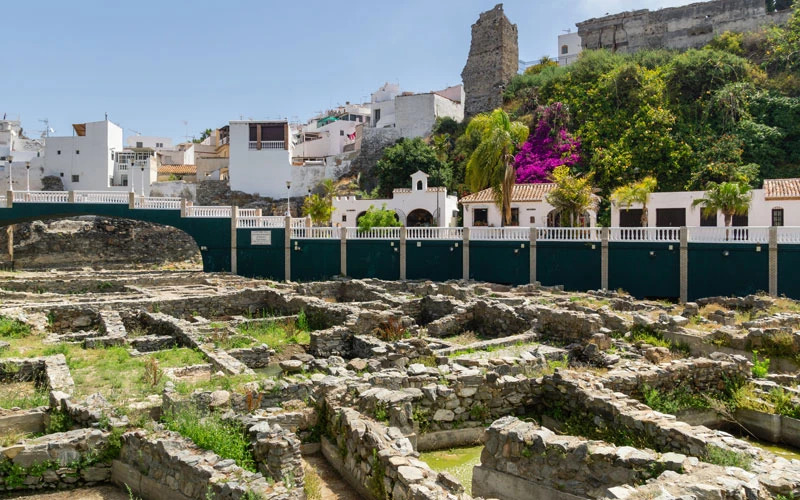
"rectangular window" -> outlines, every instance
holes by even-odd
[[[681,227],[686,225],[686,212],[685,208],[660,208],[656,210],[656,227]]]
[[[377,124],[380,120],[381,115],[381,111],[380,109],[376,109],[374,113],[374,123]]]
[[[80,150],[76,150],[76,154],[80,154]]]
[[[748,214],[743,214],[745,215],[734,215],[732,219],[732,226],[735,227],[745,227],[749,225],[748,222]]]
[[[519,226],[519,208],[512,208],[511,211],[511,220],[509,226]]]
[[[700,221],[700,227],[717,227],[717,214],[715,213],[708,216],[701,210]]]
[[[484,208],[475,208],[473,214],[473,226],[488,226],[488,209]]]
[[[780,227],[784,225],[784,210],[781,208],[773,208],[772,211],[772,222],[771,226]]]
[[[71,181],[74,183],[78,183],[79,181],[79,175],[72,175],[71,177]]]
[[[340,136],[344,136],[344,131],[342,130],[340,130]]]
[[[57,150],[57,155],[61,155],[61,150]]]
[[[535,216],[530,216],[529,220],[530,224],[534,224],[535,222]]]
[[[347,220],[347,215],[345,214],[346,215],[342,215],[342,222],[346,222]]]
[[[136,143],[136,147],[138,148],[142,148],[143,146],[143,142],[141,142],[137,141]]]

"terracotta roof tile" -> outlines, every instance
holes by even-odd
[[[800,178],[788,178],[786,179],[765,179],[764,181],[765,199],[791,199],[800,198]]]
[[[159,174],[178,174],[189,175],[197,173],[197,169],[196,165],[180,164],[163,164],[159,166],[158,171]]]
[[[554,189],[555,184],[549,183],[540,183],[538,184],[515,184],[512,193],[512,202],[521,202],[540,201],[544,200],[546,194]],[[461,203],[479,203],[494,202],[494,196],[490,187],[481,191],[466,196],[458,201]]]

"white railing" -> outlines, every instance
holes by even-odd
[[[230,218],[232,210],[231,206],[186,206],[186,217],[211,218]]]
[[[795,244],[800,244],[800,227],[777,227],[777,243],[782,244],[792,243]]]
[[[597,227],[581,227],[577,228],[567,227],[544,227],[542,228],[537,228],[537,240],[546,241],[599,241],[601,238],[601,229]]]
[[[129,193],[119,191],[105,192],[99,191],[95,192],[91,191],[74,191],[74,197],[75,203],[87,203],[110,204],[129,204]]]
[[[30,203],[67,203],[69,200],[69,193],[65,191],[13,191],[13,202]]]
[[[134,201],[134,209],[175,209],[180,210],[181,206],[181,198],[165,197],[136,197]]]
[[[487,227],[474,227],[470,229],[470,240],[483,241],[492,241],[496,240],[501,241],[528,241],[530,238],[530,229],[526,227],[501,227],[497,228]]]
[[[293,239],[340,239],[340,229],[332,227],[303,227],[301,228],[292,228],[291,237]]]
[[[701,243],[763,243],[765,244],[769,242],[769,227],[688,227],[688,242]]]
[[[261,141],[261,149],[285,149],[285,141]],[[249,141],[249,149],[254,150],[258,149],[258,141]]]
[[[644,242],[652,242],[656,241],[669,242],[680,242],[680,227],[621,227],[619,228],[610,228],[609,241]]]
[[[239,217],[237,220],[237,228],[255,229],[264,228],[285,228],[285,218],[281,216],[260,216],[262,217],[253,216],[251,217]]]
[[[257,216],[257,209],[239,209],[238,213],[240,217],[253,217]]]
[[[409,240],[463,240],[463,228],[437,227],[413,227],[406,229],[406,238]]]
[[[361,231],[356,227],[348,227],[346,239],[372,239],[395,240],[399,240],[401,228],[397,227],[380,227],[372,228],[367,231]]]
[[[306,218],[292,218],[290,223],[290,227],[293,228],[297,228],[306,227],[307,222]]]
[[[0,196],[0,208],[6,208],[7,206],[7,197],[5,196]]]

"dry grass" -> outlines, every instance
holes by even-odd
[[[475,332],[471,331],[466,331],[458,335],[441,339],[452,344],[459,345],[469,345],[478,342],[482,340]]]
[[[33,382],[13,382],[11,383],[0,383],[0,408],[7,409],[18,407],[24,409],[34,408],[40,406],[45,406],[49,404],[49,400],[47,391],[38,390],[35,386]]]

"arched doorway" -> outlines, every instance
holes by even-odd
[[[406,227],[427,227],[434,226],[434,219],[431,213],[424,209],[416,209],[408,213]]]
[[[360,219],[366,214],[366,211],[361,211],[356,217],[355,221],[355,225],[358,226],[359,224]]]
[[[562,220],[562,212],[554,209],[547,214],[547,227],[568,227],[571,225],[569,219]],[[591,219],[589,212],[585,212],[579,216],[576,222],[576,227],[589,227]]]

